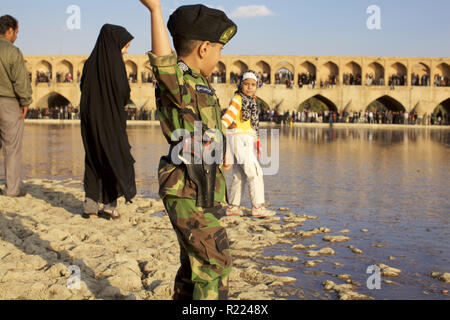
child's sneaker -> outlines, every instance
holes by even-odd
[[[268,209],[261,205],[257,205],[259,206],[253,206],[252,209],[252,216],[255,217],[262,218],[267,217],[271,217],[275,215],[276,213],[277,212]]]
[[[240,208],[239,206],[229,205],[226,210],[226,216],[243,216],[243,212]]]

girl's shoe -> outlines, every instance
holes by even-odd
[[[226,216],[243,216],[243,211],[238,207],[240,206],[229,205],[226,210]]]
[[[261,218],[270,217],[274,216],[276,213],[275,211],[270,210],[266,208],[262,205],[252,206],[252,216],[255,217]]]

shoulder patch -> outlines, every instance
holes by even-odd
[[[189,71],[189,67],[183,62],[182,61],[178,61],[178,63],[177,63],[181,70],[185,73],[187,73]]]
[[[211,88],[207,86],[203,85],[201,85],[197,84],[196,87],[196,91],[202,93],[206,93],[210,95],[214,95],[215,93],[215,91]]]

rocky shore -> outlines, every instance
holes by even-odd
[[[61,181],[34,179],[25,181],[25,189],[28,194],[23,198],[8,198],[0,195],[0,299],[145,299],[166,300],[171,299],[173,292],[173,283],[179,264],[179,250],[176,236],[160,200],[137,197],[132,204],[125,205],[120,199],[117,207],[122,217],[115,221],[99,217],[85,219],[81,216],[84,197],[81,182],[70,179]],[[290,212],[288,208],[282,208],[275,217],[263,219],[248,217],[223,217],[220,222],[226,227],[232,250],[233,268],[230,277],[230,299],[268,299],[303,298],[302,289],[292,290],[293,285],[299,289],[298,279],[285,275],[293,270],[287,263],[312,267],[337,255],[335,243],[344,242],[345,247],[356,255],[361,255],[362,251],[352,245],[349,230],[334,231],[324,227],[298,231],[304,222],[318,217]],[[330,292],[335,299],[373,299],[357,291],[364,285],[352,280],[349,274],[329,274],[330,279],[322,283],[324,292]],[[289,246],[295,254],[285,255],[281,254],[267,255],[264,250],[280,244]],[[401,274],[401,270],[380,264],[379,267],[383,276],[396,277]],[[434,273],[429,276],[448,283],[448,273]],[[317,236],[316,244],[302,244],[303,239]],[[341,264],[335,262],[336,269]]]

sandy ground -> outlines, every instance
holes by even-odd
[[[24,181],[27,194],[24,198],[8,198],[0,195],[0,299],[171,299],[173,292],[173,281],[179,266],[179,249],[177,240],[167,215],[163,214],[163,202],[150,199],[136,198],[132,204],[125,205],[123,200],[119,202],[118,209],[122,215],[121,219],[115,221],[97,217],[85,219],[81,216],[83,195],[81,182],[72,180],[56,181],[35,179]],[[234,267],[231,275],[230,292],[231,299],[272,299],[273,289],[297,279],[277,276],[271,272],[263,273],[247,258],[260,254],[262,248],[284,240],[265,228],[263,233],[248,232],[248,228],[262,228],[257,225],[280,219],[261,220],[234,217],[223,219],[223,224],[228,228],[228,234],[233,244]],[[76,281],[76,274],[81,274],[81,282]]]
[[[139,197],[134,199],[133,204],[125,205],[123,200],[119,200],[118,209],[122,215],[121,219],[114,221],[99,217],[84,219],[81,215],[84,196],[81,182],[70,179],[62,181],[34,179],[24,181],[27,194],[24,198],[8,198],[0,195],[0,299],[146,299],[169,300],[173,294],[173,282],[179,266],[179,248],[177,240],[161,201]],[[311,259],[303,262],[306,267],[320,263],[328,256],[334,255],[333,242],[348,241],[348,236],[331,236],[328,228],[322,227],[307,231],[292,232],[304,222],[318,217],[291,213],[288,208],[279,209],[283,211],[284,223],[280,222],[281,211],[276,217],[263,219],[247,217],[223,217],[220,222],[226,227],[231,244],[233,267],[230,277],[230,299],[282,299],[289,296],[302,298],[301,293],[288,291],[286,285],[294,283],[296,279],[282,274],[292,270],[282,265],[286,261],[299,261],[299,256],[262,256],[263,249],[280,243],[293,244],[292,249],[303,251]],[[349,275],[338,275],[323,284],[323,289],[339,299],[371,299],[356,292],[358,285],[351,280]],[[315,251],[316,246],[303,246],[299,240],[314,236],[323,237],[323,248]],[[398,269],[391,270],[383,264],[382,271],[401,273]],[[349,248],[358,254],[357,248]]]

